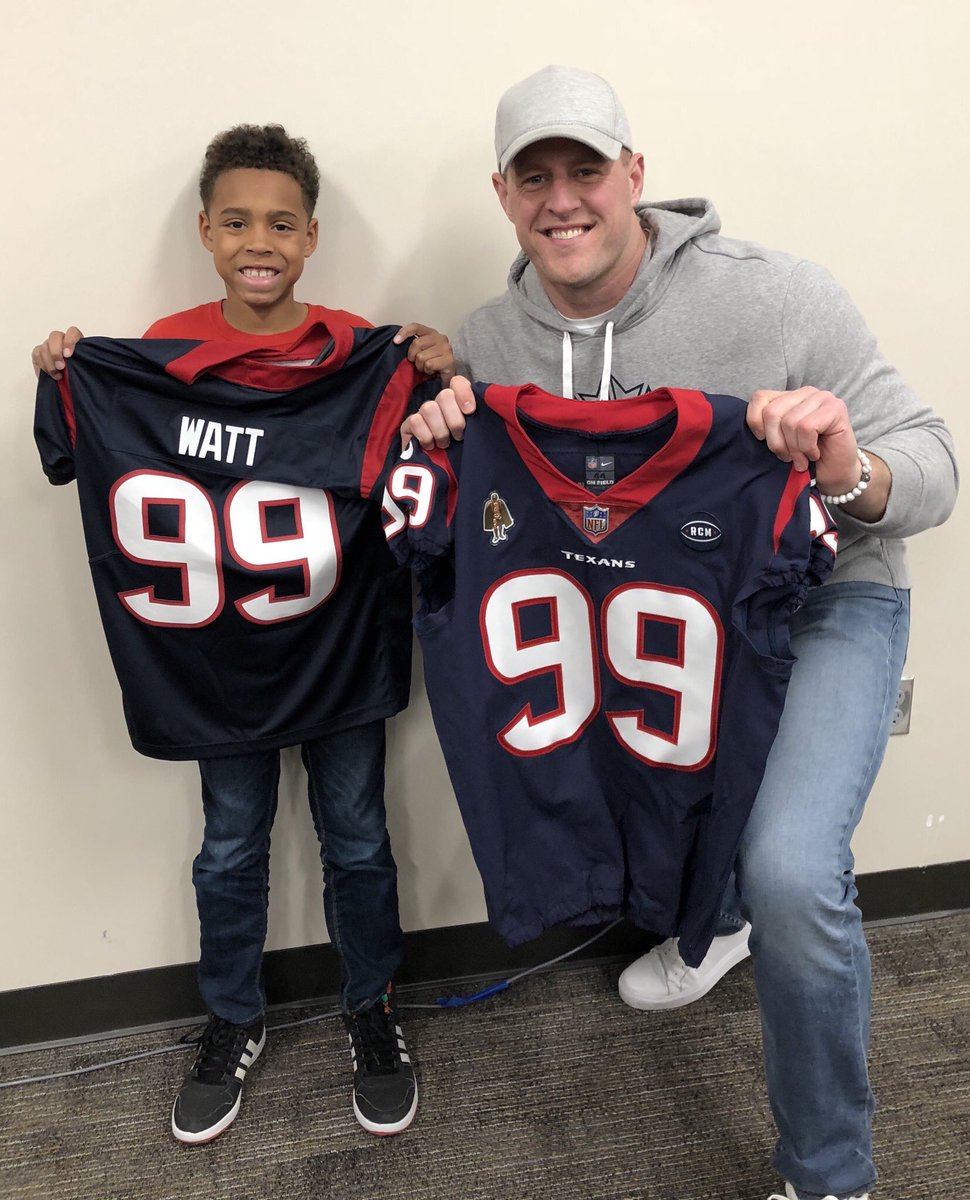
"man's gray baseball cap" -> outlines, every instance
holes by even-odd
[[[521,150],[538,141],[550,138],[567,138],[585,144],[607,159],[617,160],[623,148],[632,149],[630,128],[623,108],[611,85],[598,75],[579,69],[550,65],[509,88],[500,99],[496,112],[495,145],[499,171],[504,174],[509,164]]]

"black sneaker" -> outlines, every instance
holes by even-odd
[[[248,1070],[265,1046],[265,1028],[262,1019],[248,1027],[236,1025],[213,1015],[200,1038],[197,1056],[176,1097],[172,1113],[172,1133],[182,1143],[197,1144],[209,1141],[225,1130],[237,1116],[241,1102],[242,1084]]]
[[[358,1121],[365,1130],[378,1135],[396,1134],[406,1129],[414,1118],[418,1101],[416,1081],[401,1029],[397,1022],[390,983],[387,992],[371,1007],[352,1016],[344,1015],[344,1021],[348,1031],[354,1072],[353,1110]]]

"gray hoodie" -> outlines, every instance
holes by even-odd
[[[506,293],[471,313],[454,342],[458,371],[478,380],[509,385],[532,382],[552,393],[592,399],[635,395],[663,386],[695,388],[747,398],[758,388],[786,390],[808,385],[831,391],[846,401],[858,443],[884,458],[894,476],[887,510],[880,521],[866,525],[839,511],[840,547],[834,580],[861,580],[909,587],[903,538],[945,521],[956,499],[957,475],[952,439],[942,420],[920,401],[880,353],[873,336],[847,294],[823,267],[758,245],[720,236],[720,219],[709,200],[689,199],[639,205],[638,214],[652,241],[629,292],[592,332],[580,331],[553,308],[532,265],[521,253],[512,265]]]

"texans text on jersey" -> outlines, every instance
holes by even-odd
[[[607,566],[616,568],[631,569],[636,568],[636,561],[593,556],[561,549],[561,554],[569,560],[592,565]]]

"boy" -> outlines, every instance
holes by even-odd
[[[350,650],[335,637],[321,677],[312,683],[318,693],[334,686],[330,669],[339,670],[346,702],[341,713],[302,745],[311,810],[321,846],[326,923],[341,962],[341,999],[354,1067],[354,1112],[362,1127],[376,1134],[399,1133],[411,1123],[417,1106],[416,1082],[396,1018],[391,981],[403,957],[394,865],[384,820],[384,719],[406,705],[407,653],[391,655],[377,668],[365,657],[363,635]],[[293,290],[317,244],[318,224],[313,214],[319,187],[319,171],[304,141],[290,138],[282,127],[242,125],[218,135],[207,148],[200,181],[199,233],[225,286],[226,299],[155,321],[145,337],[239,344],[241,351],[290,366],[327,364],[334,336],[342,344],[371,325],[358,315],[297,302]],[[212,756],[198,756],[205,814],[205,839],[192,868],[201,928],[199,988],[211,1015],[194,1061],[172,1106],[172,1132],[181,1143],[196,1144],[213,1139],[231,1124],[239,1110],[244,1074],[266,1044],[261,969],[268,897],[269,835],[276,807],[280,747],[294,740],[268,738],[255,745],[220,745]],[[353,578],[352,547],[339,545],[345,587],[401,639],[409,636],[409,593],[379,575],[372,549],[358,557],[358,578]],[[392,339],[398,345],[413,336],[406,356],[419,371],[450,377],[451,351],[446,337],[422,326],[408,325]],[[75,327],[52,335],[31,354],[35,368],[59,380],[81,334]],[[366,526],[365,535],[383,540],[376,506],[353,518]],[[47,470],[54,483],[74,477],[55,468]],[[148,606],[167,604],[145,588]],[[329,596],[339,587],[339,561]],[[141,497],[145,514],[153,498]]]

